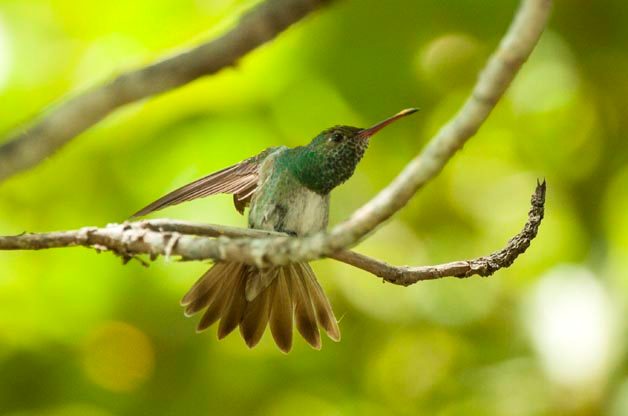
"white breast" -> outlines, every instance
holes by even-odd
[[[326,228],[328,220],[329,200],[329,196],[322,196],[305,188],[300,188],[290,200],[284,219],[284,229],[294,231],[298,235],[305,235],[320,231]]]
[[[259,186],[251,201],[251,208],[249,214],[249,227],[293,233],[301,236],[311,234],[323,230],[327,227],[329,206],[329,195],[323,196],[312,191],[301,184],[287,169],[277,170],[273,169],[275,161],[282,151],[278,151],[267,158],[264,162],[260,170]]]

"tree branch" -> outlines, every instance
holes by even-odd
[[[109,250],[128,260],[142,254],[149,254],[153,260],[160,254],[168,257],[175,255],[187,260],[216,259],[215,246],[204,244],[216,238],[230,238],[246,242],[256,239],[269,237],[282,238],[291,238],[281,233],[170,220],[149,220],[132,223],[110,225],[105,228],[87,228],[71,231],[0,237],[0,250],[34,250],[78,246],[94,248],[100,251]],[[506,247],[490,255],[471,260],[453,262],[439,265],[415,267],[405,266],[393,266],[373,258],[347,250],[342,250],[332,253],[329,257],[369,272],[394,284],[407,286],[423,280],[431,280],[449,276],[463,278],[475,275],[488,276],[500,269],[510,266],[519,255],[525,252],[536,235],[544,214],[544,209],[546,186],[544,182],[538,184],[532,197],[528,220],[523,230],[509,241]],[[227,255],[227,261],[241,261],[237,254],[232,252]]]
[[[108,248],[128,259],[139,253],[174,255],[191,260],[206,259],[239,261],[262,268],[335,256],[344,249],[354,245],[404,206],[422,186],[437,175],[451,158],[477,131],[488,116],[536,45],[547,23],[551,8],[552,0],[522,0],[522,4],[512,24],[497,50],[489,60],[470,96],[461,109],[432,139],[422,153],[409,163],[393,182],[344,222],[336,226],[328,233],[323,232],[303,238],[272,236],[249,238],[235,238],[221,237],[213,239],[171,231],[159,232],[132,224],[115,225],[104,229],[88,228],[73,232],[5,237],[0,243],[0,248],[45,248],[76,245]],[[458,263],[436,266],[434,273],[445,273],[448,269],[455,275],[471,273],[491,273],[493,263],[508,265],[521,251],[509,249],[503,253],[499,252],[482,259],[469,261],[464,265]],[[385,278],[396,283],[411,284],[413,279],[420,280],[424,269],[406,268],[399,272],[382,263],[367,262],[363,256],[359,261],[366,267],[372,267]],[[211,51],[215,44],[224,42],[237,49],[239,36],[235,31],[207,46]],[[199,74],[192,59],[192,69],[177,69],[189,74]],[[524,240],[512,242],[517,247],[525,249]],[[267,9],[280,4],[280,0],[268,2]],[[70,137],[73,130],[62,129],[65,138]],[[251,18],[243,21],[240,26],[248,27],[246,21],[255,21]],[[75,106],[70,113],[78,111]],[[161,68],[159,64],[152,68]]]
[[[238,252],[246,263],[264,267],[307,261],[331,255],[354,245],[407,204],[417,191],[438,174],[455,153],[477,132],[533,50],[547,24],[552,4],[552,0],[523,0],[514,20],[496,52],[492,56],[480,75],[471,95],[459,111],[430,141],[422,153],[412,160],[396,178],[374,198],[355,212],[349,219],[333,228],[329,233],[323,232],[304,238],[276,238],[252,239],[245,244],[238,240],[216,241],[214,249],[223,255],[216,260],[226,260],[229,252]]]
[[[412,160],[394,180],[374,198],[355,212],[348,220],[336,226],[322,242],[312,241],[312,251],[318,253],[327,253],[336,249],[352,246],[406,205],[421,187],[437,176],[451,158],[479,129],[486,120],[524,63],[531,54],[547,24],[552,4],[552,0],[523,0],[514,20],[496,52],[492,56],[483,70],[470,96],[458,112],[430,141],[422,153]]]
[[[26,130],[9,137],[0,147],[0,181],[38,164],[73,138],[100,121],[119,107],[171,90],[232,65],[252,50],[269,41],[287,28],[330,0],[268,0],[244,15],[236,27],[221,37],[174,56],[140,69],[126,73],[103,85],[89,90],[62,103],[38,120]]]
[[[432,280],[447,277],[467,278],[474,275],[489,276],[500,269],[510,267],[517,257],[525,252],[537,234],[539,227],[544,216],[544,209],[546,189],[546,183],[539,183],[531,199],[531,206],[528,216],[528,220],[520,233],[510,239],[506,247],[489,255],[470,260],[458,261],[437,265],[413,267],[409,266],[393,266],[381,261],[347,250],[343,250],[331,255],[332,258],[364,270],[382,278],[386,281],[397,285],[408,286],[424,280]]]

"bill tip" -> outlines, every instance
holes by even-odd
[[[417,108],[408,108],[403,110],[398,114],[401,115],[409,115],[417,112],[421,109]]]

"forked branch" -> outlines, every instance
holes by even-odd
[[[290,238],[281,233],[214,225],[201,224],[171,220],[148,220],[133,223],[115,224],[102,228],[84,228],[79,230],[59,232],[0,237],[0,250],[33,250],[80,246],[92,248],[102,251],[112,251],[127,260],[143,254],[155,259],[159,255],[168,256],[177,256],[185,260],[216,259],[215,245],[206,244],[225,237],[244,242],[265,237]],[[538,184],[532,197],[528,220],[523,230],[509,241],[506,247],[490,255],[471,260],[459,261],[438,265],[413,267],[407,266],[393,266],[379,260],[343,249],[333,253],[329,257],[364,270],[395,284],[407,286],[423,280],[431,280],[449,276],[462,278],[474,275],[489,276],[499,269],[510,266],[518,256],[526,250],[536,235],[544,214],[544,207],[546,186],[544,182]],[[229,255],[230,261],[241,261],[234,252]]]
[[[406,205],[416,192],[438,174],[453,156],[478,130],[487,118],[533,50],[547,24],[552,4],[552,0],[523,0],[518,12],[506,35],[480,75],[471,95],[460,110],[430,141],[425,149],[385,188],[374,198],[355,212],[351,217],[331,230],[303,238],[275,238],[251,239],[245,243],[240,240],[224,240],[215,242],[216,260],[227,260],[232,253],[237,252],[244,262],[262,267],[307,261],[331,255],[354,245]]]
[[[523,0],[521,5],[506,35],[482,72],[470,96],[460,110],[431,140],[421,154],[415,157],[394,180],[374,198],[355,212],[351,217],[328,232],[301,238],[239,233],[237,238],[224,227],[220,238],[209,238],[174,229],[159,231],[135,223],[48,234],[32,234],[0,238],[0,249],[38,249],[65,246],[81,245],[111,250],[127,258],[143,253],[151,255],[174,255],[189,259],[212,259],[220,261],[238,261],[262,267],[308,261],[324,257],[333,257],[372,272],[393,283],[407,284],[448,274],[460,277],[472,274],[489,274],[498,268],[508,266],[529,244],[536,234],[542,215],[542,201],[535,212],[536,222],[531,220],[523,233],[513,239],[506,249],[483,258],[426,268],[396,267],[344,250],[353,246],[407,204],[417,191],[437,175],[454,155],[481,127],[533,50],[547,24],[552,0]],[[169,90],[230,64],[250,50],[266,41],[325,1],[321,0],[269,0],[253,11],[235,29],[219,39],[171,59],[123,76],[106,86],[90,91],[63,104],[29,130],[0,148],[0,180],[15,172],[32,166],[77,134],[83,131],[123,104]],[[536,195],[544,195],[544,187],[540,186]],[[179,224],[191,229],[199,225]]]

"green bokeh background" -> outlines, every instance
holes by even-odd
[[[0,414],[15,415],[429,415],[628,415],[627,309],[628,203],[628,76],[628,3],[618,0],[558,0],[550,27],[531,59],[487,123],[437,179],[357,250],[395,264],[427,264],[483,255],[499,248],[523,225],[536,178],[546,178],[549,184],[546,219],[532,247],[511,267],[490,278],[446,279],[403,288],[385,284],[369,274],[326,259],[313,264],[340,320],[343,339],[338,345],[326,339],[322,351],[313,351],[299,338],[290,356],[279,353],[267,333],[259,346],[249,351],[236,333],[218,343],[213,329],[199,336],[194,331],[196,320],[183,318],[178,299],[209,265],[159,260],[148,269],[135,262],[123,266],[118,258],[79,248],[40,252],[0,252]],[[405,107],[419,106],[423,112],[389,128],[376,138],[352,180],[333,192],[331,220],[336,224],[384,187],[465,99],[477,73],[507,27],[516,7],[516,1],[341,0],[306,19],[232,68],[162,96],[122,109],[36,168],[0,184],[0,234],[68,229],[122,221],[131,213],[175,187],[272,146],[303,144],[324,128],[337,123],[366,126]],[[61,98],[177,50],[222,33],[254,2],[235,0],[148,0],[93,2],[70,0],[0,0],[0,131],[10,131]],[[156,216],[242,226],[246,223],[232,207],[227,195],[176,206]]]

